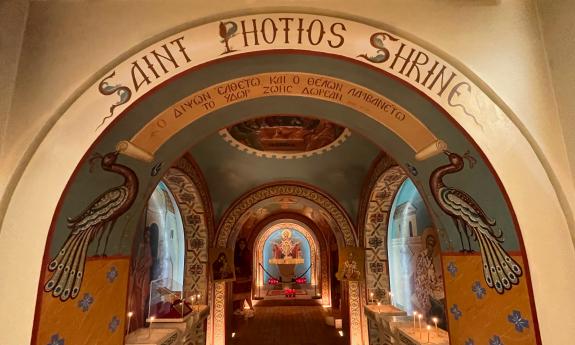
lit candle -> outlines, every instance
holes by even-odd
[[[418,324],[419,322],[420,339],[422,338],[422,331],[421,324],[422,314],[418,314],[418,320],[419,318]]]
[[[377,303],[377,309],[379,313],[380,311],[380,307],[381,303],[379,300]]]
[[[414,331],[415,333],[416,325],[416,318],[418,313],[419,312],[415,311],[413,313],[413,325]]]
[[[197,302],[199,306],[201,294],[199,292],[197,295]]]
[[[129,311],[131,312],[128,312],[127,317],[128,315],[128,322],[126,334],[129,334],[130,330],[131,318],[133,316],[133,312]]]
[[[433,317],[432,320],[434,322],[435,326],[435,331],[437,335],[438,333],[438,328],[437,323],[438,325],[438,319],[437,317]]]
[[[371,304],[373,301],[374,293],[372,292],[370,292],[370,300]]]
[[[431,326],[429,325],[426,326],[427,330],[427,343],[431,342],[430,341],[430,332]]]
[[[148,329],[148,338],[150,337],[151,333],[151,331],[152,325],[155,319],[155,316],[151,316],[150,319],[150,325]]]

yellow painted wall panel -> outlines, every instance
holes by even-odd
[[[527,279],[525,273],[520,279],[519,284],[502,294],[498,294],[495,290],[488,287],[483,276],[481,255],[455,255],[444,255],[443,260],[446,294],[446,305],[450,330],[451,344],[473,345],[478,344],[501,345],[525,345],[536,344],[533,316],[528,289]],[[521,256],[512,255],[513,259],[517,261],[522,267],[526,267]]]
[[[123,336],[125,332],[125,312],[130,258],[100,258],[87,260],[85,272],[81,290],[77,298],[63,302],[49,293],[43,292],[41,298],[41,309],[37,336],[35,344],[40,345],[52,344],[95,345],[123,345]]]

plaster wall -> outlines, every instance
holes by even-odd
[[[575,2],[567,0],[553,1],[537,0],[543,38],[547,55],[549,69],[552,79],[559,116],[567,149],[567,156],[570,166],[573,180],[575,180],[575,135],[569,134],[575,126],[575,100],[572,96],[572,92],[575,88],[575,71],[572,67],[575,62],[575,39],[575,23],[572,16],[566,15],[575,13]]]

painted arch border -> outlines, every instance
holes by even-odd
[[[3,288],[3,295],[16,297],[24,294],[26,299],[6,298],[3,303],[8,307],[28,310],[19,326],[13,330],[20,342],[26,342],[30,337],[36,290],[37,286],[22,288],[31,282],[38,280],[45,244],[46,234],[50,228],[51,220],[67,182],[90,145],[96,141],[99,133],[93,132],[91,125],[96,120],[82,118],[82,102],[92,103],[99,95],[94,91],[104,76],[110,73],[106,66],[106,73],[102,73],[92,79],[93,83],[90,87],[82,87],[61,109],[43,131],[44,137],[36,139],[37,147],[31,147],[12,179],[3,201],[7,205],[2,224],[0,248],[10,260],[5,267],[20,268],[0,272],[8,280],[15,283]],[[373,30],[380,31],[384,29],[393,34],[405,37],[416,47],[422,47],[429,54],[441,57],[447,66],[455,66],[467,79],[476,90],[507,125],[504,138],[515,137],[516,160],[529,163],[530,170],[525,171],[495,151],[485,151],[513,204],[512,208],[517,218],[532,269],[532,280],[546,278],[549,284],[533,285],[537,311],[550,321],[540,323],[543,339],[555,339],[553,329],[558,325],[552,324],[554,305],[565,307],[565,295],[558,294],[554,287],[568,285],[560,271],[550,272],[552,255],[562,254],[561,260],[572,260],[572,252],[567,250],[560,251],[556,248],[565,248],[564,234],[569,236],[568,225],[572,225],[572,215],[566,198],[558,180],[538,145],[518,118],[481,80],[460,63],[408,34],[382,24],[361,18],[346,19],[345,15],[336,14],[329,17],[353,22],[359,25],[370,25]],[[483,136],[473,124],[461,114],[451,113],[440,102],[439,105],[459,123],[480,147],[499,136]],[[541,227],[557,229],[548,235],[547,247],[539,246],[536,236]],[[57,164],[46,160],[55,148],[71,159]],[[90,130],[71,132],[65,129],[86,123],[90,123]],[[189,24],[188,28],[224,19],[219,16]],[[30,199],[24,196],[41,192],[46,197],[33,201],[35,207],[30,207]],[[115,60],[127,62],[135,49]],[[33,217],[22,211],[30,208],[38,212]],[[253,11],[243,16],[255,15],[273,11]],[[538,186],[532,189],[540,192],[525,191],[525,185]],[[22,234],[21,228],[42,230]],[[541,202],[536,205],[528,201],[531,197]],[[547,299],[553,298],[552,303],[542,303],[543,297]],[[549,215],[543,220],[536,216],[542,213]],[[17,250],[27,246],[26,254]],[[170,33],[182,32],[182,26]],[[137,48],[149,46],[149,40]],[[296,15],[307,15],[311,14],[290,13]],[[111,104],[107,103],[105,114]],[[505,144],[513,140],[502,140]],[[531,193],[526,198],[524,192]],[[566,340],[569,335],[563,332]]]

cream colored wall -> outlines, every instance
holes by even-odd
[[[219,1],[215,7],[212,2],[186,1],[126,1],[83,2],[49,1],[31,2],[28,23],[11,112],[6,120],[6,133],[0,139],[2,169],[0,173],[0,190],[12,188],[15,169],[25,163],[32,150],[27,151],[57,117],[64,104],[97,72],[130,49],[167,31],[195,20],[228,12],[238,13],[246,9],[274,9],[267,4],[283,4],[282,9],[297,9],[308,8],[316,12],[336,12],[367,18],[387,24],[433,45],[461,62],[484,80],[513,111],[538,143],[559,181],[572,211],[575,195],[561,128],[545,58],[535,5],[529,1],[517,0],[500,2],[491,0],[459,1],[431,1],[409,0],[365,1],[358,7],[345,0],[329,1],[328,11],[324,1]],[[0,218],[8,200],[4,198],[0,207]]]
[[[575,97],[572,96],[575,89],[575,45],[575,23],[573,16],[575,12],[575,1],[569,0],[557,0],[553,1],[543,0],[538,0],[539,15],[545,47],[547,53],[549,69],[552,77],[554,90],[558,106],[559,116],[563,129],[573,180],[575,180],[575,136],[572,132],[575,127]]]
[[[339,12],[349,16],[359,16],[386,24],[441,49],[477,74],[507,103],[537,142],[560,184],[561,191],[569,198],[573,198],[573,185],[559,119],[557,113],[534,4],[526,0],[489,1],[424,1],[404,0],[363,2],[331,1],[327,4],[321,1],[218,1],[216,6],[211,2],[191,2],[127,1],[69,2],[52,1],[31,3],[11,111],[6,120],[8,130],[0,139],[4,150],[1,157],[0,188],[9,194],[9,181],[19,165],[23,166],[28,158],[26,152],[33,152],[33,145],[41,140],[43,134],[57,118],[64,104],[101,70],[128,50],[167,31],[195,20],[228,12],[239,13],[246,9],[269,10],[268,4],[285,4],[281,9],[323,13]],[[19,323],[10,326],[10,332],[0,332],[0,342],[23,343],[29,337],[34,310],[24,309]],[[37,281],[26,280],[19,289],[25,298],[36,295]],[[573,296],[562,290],[556,295],[547,297],[550,305],[557,306],[562,298],[568,301],[565,305],[573,304]],[[545,232],[555,229],[541,229],[541,238],[526,238],[528,254],[536,249],[537,241],[545,239]],[[532,267],[533,276],[538,278],[534,285],[545,284],[545,267]],[[561,249],[561,257],[575,260],[571,242]],[[38,271],[39,262],[30,261],[31,271]],[[553,310],[545,310],[542,315],[550,319]],[[543,332],[546,337],[552,331],[547,324]],[[0,209],[1,216],[7,204],[5,198]],[[0,232],[0,242],[10,240]],[[541,242],[542,250],[553,251]],[[526,198],[538,199],[526,191]],[[572,206],[566,205],[567,211],[573,210]]]

